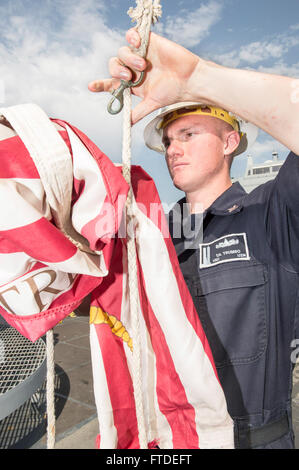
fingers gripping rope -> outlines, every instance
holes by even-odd
[[[128,12],[129,16],[132,18],[132,22],[136,22],[137,24],[136,28],[140,35],[141,39],[141,46],[137,49],[133,47],[133,52],[136,52],[139,56],[145,57],[149,40],[149,36],[151,24],[156,22],[161,15],[162,10],[158,0],[142,0],[137,0],[137,7],[134,9],[130,8]],[[145,72],[143,70],[136,82],[131,81],[121,80],[119,87],[112,92],[113,96],[110,101],[107,109],[110,114],[118,114],[123,109],[124,101],[124,92],[126,89],[138,86],[143,80]],[[114,105],[115,101],[117,103],[116,108]]]
[[[137,53],[142,57],[146,57],[147,50],[151,25],[156,23],[162,15],[162,8],[160,4],[160,0],[136,0],[137,7],[134,10],[132,7],[128,10],[128,14],[131,18],[132,22],[136,22],[136,28],[141,38],[141,44],[139,48],[133,51]]]

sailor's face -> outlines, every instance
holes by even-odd
[[[167,164],[171,177],[175,186],[186,193],[198,190],[203,184],[207,184],[210,178],[217,173],[223,170],[224,158],[224,141],[219,128],[219,120],[213,117],[196,115],[188,115],[180,118],[172,122],[164,129],[163,136],[163,141],[166,151],[165,155]]]

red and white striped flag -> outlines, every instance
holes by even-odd
[[[99,420],[98,448],[140,449],[132,375],[133,371],[132,353],[134,346],[133,328],[129,300],[127,244],[124,210],[128,187],[121,173],[121,167],[115,165],[80,131],[64,121],[56,120],[49,121],[40,109],[33,105],[24,105],[0,110],[12,124],[19,135],[0,141],[0,314],[23,335],[34,341],[74,310],[91,291],[92,295],[90,318],[90,337],[95,397]],[[148,446],[164,448],[233,448],[233,423],[227,411],[226,403],[208,343],[180,269],[174,247],[170,238],[163,210],[154,183],[141,167],[132,166],[133,205],[132,210],[136,244],[138,283],[138,302],[140,329],[143,410]],[[48,158],[40,158],[38,148],[47,153]],[[57,131],[52,124],[60,125],[63,130]]]

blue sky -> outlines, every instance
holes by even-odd
[[[88,82],[96,78],[108,76],[108,61],[124,42],[125,30],[132,26],[126,10],[135,5],[135,0],[80,0],[0,0],[0,100],[0,104],[7,106],[27,102],[37,102],[50,116],[67,120],[81,129],[115,162],[121,162],[121,135],[122,116],[109,116],[105,108],[111,96],[90,93],[87,89]],[[287,75],[299,79],[299,1],[295,0],[185,0],[161,0],[163,11],[162,19],[154,29],[159,33],[183,45],[202,57],[230,67],[237,67]],[[143,143],[143,129],[149,118],[145,119],[133,128],[133,162],[142,166],[154,178],[162,200],[167,206],[180,197],[181,193],[173,188],[163,157],[148,150]],[[256,163],[271,158],[272,151],[277,150],[281,159],[285,159],[288,150],[261,131],[257,141],[250,151]],[[247,154],[235,158],[232,170],[232,176],[238,177],[245,171]]]

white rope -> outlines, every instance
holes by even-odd
[[[139,444],[141,449],[148,449],[148,441],[145,423],[142,395],[142,371],[141,358],[140,335],[139,312],[139,297],[137,271],[137,261],[132,212],[133,193],[131,186],[131,89],[128,88],[124,90],[124,108],[123,131],[123,150],[122,154],[123,170],[123,175],[130,187],[126,204],[127,222],[127,239],[128,261],[129,292],[130,308],[132,317],[133,361],[132,374],[139,438]],[[141,38],[141,45],[139,49],[134,51],[144,58],[146,55],[151,25],[156,22],[161,13],[161,7],[158,0],[136,0],[137,5],[135,9],[131,8],[128,12],[133,22],[138,22],[136,27]]]
[[[54,335],[53,328],[46,333],[47,364],[47,380],[46,396],[47,410],[47,449],[54,449],[55,443],[55,384],[55,373],[54,350]]]
[[[128,10],[128,14],[131,18],[132,22],[136,22],[136,28],[141,38],[141,44],[139,48],[133,50],[142,57],[146,57],[147,50],[151,25],[157,22],[158,18],[162,16],[162,8],[160,4],[160,0],[136,0],[136,4],[137,4],[135,9],[131,8]]]

